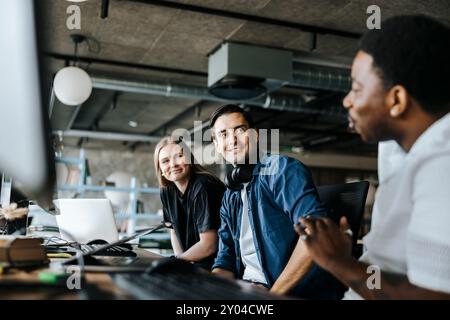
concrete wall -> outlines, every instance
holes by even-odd
[[[157,180],[155,174],[153,162],[153,155],[147,153],[99,150],[85,149],[85,156],[88,160],[89,169],[91,174],[93,184],[98,184],[103,181],[112,173],[116,171],[123,171],[131,174],[136,177],[142,184],[146,184],[150,187],[157,187]],[[65,148],[63,155],[65,157],[78,157],[80,153],[80,149],[71,149]]]
[[[91,183],[94,185],[99,185],[103,183],[109,175],[115,172],[120,171],[128,173],[136,177],[141,187],[159,187],[155,173],[153,162],[153,155],[149,153],[137,152],[129,152],[109,150],[85,149],[85,157],[88,162],[88,167],[91,177]],[[161,208],[159,195],[141,195],[139,199],[144,203],[144,212],[156,212]],[[79,157],[80,149],[72,148],[65,148],[63,152],[63,157]],[[104,192],[90,192],[85,195],[87,197],[104,197]]]

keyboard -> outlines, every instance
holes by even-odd
[[[116,256],[135,257],[136,253],[130,248],[122,246],[114,246],[110,248],[108,248],[99,252],[95,253],[95,256]],[[105,245],[103,244],[92,244],[88,245],[86,244],[82,244],[81,243],[80,248],[84,255],[85,254],[86,254],[93,251],[98,249],[100,247]]]
[[[184,299],[217,300],[272,300],[278,298],[261,290],[255,289],[248,286],[243,286],[237,282],[212,275],[206,272],[189,273],[172,271],[161,274],[155,274],[149,275],[148,273],[134,274],[116,274],[112,276],[117,286],[127,291],[134,299],[169,299],[173,300]]]

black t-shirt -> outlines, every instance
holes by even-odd
[[[161,189],[160,195],[163,206],[164,218],[165,222],[171,222],[183,251],[186,251],[200,240],[199,234],[211,230],[218,230],[220,226],[220,211],[221,203],[225,188],[221,182],[213,179],[208,175],[202,174],[193,174],[183,195],[179,191],[175,185],[171,185]],[[213,264],[216,253],[200,262],[202,266],[209,269]]]

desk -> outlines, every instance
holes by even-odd
[[[50,270],[46,267],[29,272],[13,269],[7,274],[0,275],[0,299],[31,300],[106,300],[157,299],[170,299],[188,300],[192,299],[211,300],[256,300],[279,299],[265,290],[253,287],[249,282],[226,280],[195,268],[187,267],[194,266],[180,260],[171,260],[176,261],[176,268],[168,269],[163,272],[149,275],[140,272],[128,273],[121,273],[83,272],[84,279],[81,283],[81,289],[70,290],[67,283],[74,286],[77,282],[69,272],[70,279],[62,278],[59,284],[50,284],[39,281],[39,273]],[[139,257],[148,257],[154,260],[164,258],[159,255],[143,249],[134,249]],[[127,292],[133,292],[132,296]]]
[[[127,292],[117,287],[113,282],[109,274],[105,273],[84,272],[86,283],[82,285],[82,290],[70,290],[64,285],[50,285],[39,281],[39,273],[50,269],[46,268],[41,268],[30,272],[17,269],[11,269],[6,273],[0,275],[0,299],[13,300],[58,300],[62,299],[73,300],[83,299],[87,293],[89,299],[131,299]],[[163,258],[161,256],[144,249],[136,248],[135,251],[139,257]]]

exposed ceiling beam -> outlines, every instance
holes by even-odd
[[[276,127],[286,133],[303,133],[303,132],[311,134],[339,134],[347,136],[355,136],[356,134],[344,131],[339,127],[334,127],[336,126],[331,127],[321,128],[301,127],[303,126],[282,126]],[[312,137],[310,138],[314,139],[316,138]]]
[[[356,142],[362,141],[358,135],[354,134],[344,133],[343,134],[339,133],[336,134],[332,133],[327,134],[316,137],[312,137],[308,139],[301,142],[303,148],[308,150],[317,149],[325,147],[327,148],[347,146],[352,145]]]
[[[176,123],[182,118],[189,115],[191,113],[197,108],[201,106],[204,102],[205,101],[199,101],[188,107],[188,108],[181,112],[176,115],[172,118],[166,122],[162,124],[157,128],[148,134],[150,135],[154,135],[158,134],[161,130],[171,126]],[[166,131],[162,134],[166,135]]]
[[[201,126],[195,126],[193,127],[188,131],[190,135],[194,135],[195,133],[196,132],[201,131],[203,137],[203,131],[207,129],[209,129],[209,121],[206,121],[202,123]]]
[[[197,102],[183,111],[179,113],[172,118],[166,122],[162,124],[155,129],[148,133],[149,136],[154,136],[159,134],[161,130],[162,130],[176,123],[181,118],[188,115],[200,105],[201,105],[202,101],[198,102]],[[141,142],[135,142],[128,147],[133,150],[141,144]],[[166,136],[166,134],[165,129],[161,136]]]
[[[114,91],[110,93],[110,96],[100,109],[98,111],[95,115],[96,116],[89,117],[88,124],[83,126],[89,130],[94,130],[98,129],[98,125],[101,120],[104,116],[108,110],[110,110],[116,106],[118,95],[119,97],[120,93]],[[78,142],[77,144],[80,148],[86,138],[82,137],[81,137]],[[78,127],[75,123],[75,129]],[[82,128],[77,128],[80,129]]]
[[[70,137],[85,138],[102,140],[125,141],[137,141],[153,143],[157,142],[163,137],[157,136],[152,136],[132,134],[124,133],[104,132],[98,131],[76,130],[66,130],[64,131],[53,131],[53,135],[66,137]]]
[[[118,98],[121,93],[117,92],[112,92],[111,96],[109,98],[106,102],[101,108],[97,114],[92,120],[88,127],[89,130],[98,129],[98,125],[101,120],[105,115],[108,110],[110,110],[114,109],[117,105]]]
[[[257,126],[269,120],[273,121],[277,118],[287,113],[283,111],[281,111],[274,114],[275,113],[270,114],[272,115],[266,116],[254,122],[255,127],[259,127]]]
[[[66,130],[70,130],[72,127],[81,109],[82,105],[77,105],[72,113],[72,114],[66,127]]]

